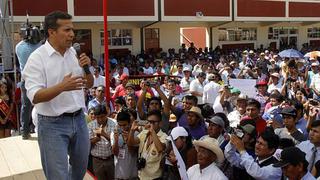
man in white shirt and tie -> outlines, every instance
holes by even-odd
[[[89,139],[88,130],[82,109],[85,108],[84,92],[83,89],[85,85],[89,89],[93,84],[93,77],[88,67],[90,63],[90,58],[83,53],[77,56],[76,51],[71,46],[75,35],[73,29],[72,16],[64,12],[56,11],[49,14],[45,17],[44,25],[47,41],[40,47],[31,54],[22,73],[27,91],[27,95],[31,102],[35,105],[38,115],[38,140],[41,156],[42,165],[45,175],[48,180],[67,179],[78,180],[83,178],[86,172],[89,150]]]

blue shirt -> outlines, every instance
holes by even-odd
[[[298,120],[296,124],[296,128],[301,132],[302,132],[306,139],[307,138],[308,140],[308,132],[306,127],[307,125],[307,120],[305,120],[302,116],[302,118]]]
[[[22,71],[23,70],[26,63],[31,53],[39,47],[41,46],[41,43],[35,44],[28,43],[24,41],[20,41],[16,46],[16,54],[18,58],[20,66],[20,70]]]
[[[302,178],[301,180],[316,180],[316,178],[309,172],[307,172]]]

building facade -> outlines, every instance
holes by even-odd
[[[194,42],[197,48],[212,47],[220,46],[225,49],[247,47],[253,48],[264,47],[284,48],[290,46],[296,46],[299,50],[305,43],[316,46],[320,46],[320,0],[204,0],[198,1],[188,0],[108,0],[108,28],[109,50],[129,50],[136,54],[143,50],[162,48],[165,52],[170,48],[178,49],[182,43]],[[20,24],[26,22],[26,12],[28,12],[30,22],[41,25],[46,14],[54,10],[66,11],[73,16],[76,33],[75,41],[79,41],[88,51],[92,51],[93,55],[98,58],[104,52],[103,13],[102,0],[13,0],[14,21],[18,30]]]

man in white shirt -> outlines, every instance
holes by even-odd
[[[203,103],[208,103],[212,106],[217,96],[219,95],[220,85],[218,84],[214,81],[216,77],[215,76],[214,74],[209,74],[208,77],[209,83],[204,86],[203,95]]]
[[[94,79],[94,82],[93,87],[97,87],[101,85],[104,86],[105,86],[105,77],[101,75],[100,74],[100,67],[96,66],[94,70],[94,77],[93,75]]]
[[[193,68],[184,67],[183,70],[184,76],[181,80],[180,85],[182,88],[184,93],[187,93],[188,92],[190,88],[190,84],[194,79],[195,78],[191,77],[191,69]]]
[[[149,62],[145,62],[145,67],[143,67],[144,71],[145,74],[147,75],[151,75],[155,72],[154,71],[152,67],[151,68]]]
[[[190,93],[195,96],[197,97],[198,101],[198,105],[203,105],[204,103],[202,98],[203,94],[204,82],[206,78],[206,74],[202,72],[198,74],[197,78],[193,80],[190,84]]]
[[[320,74],[318,73],[316,74],[312,77],[312,78],[310,86],[313,91],[313,98],[317,100],[320,100]]]
[[[223,173],[217,166],[216,163],[220,163],[223,162],[224,158],[223,152],[222,152],[216,139],[208,137],[205,138],[201,140],[197,140],[193,142],[193,143],[196,148],[197,152],[197,158],[198,164],[195,165],[189,168],[187,172],[189,180],[197,180],[201,179],[210,180],[214,179],[217,180],[226,180],[228,179]]]
[[[89,139],[88,130],[82,109],[85,108],[85,104],[83,87],[91,88],[93,84],[93,77],[89,70],[90,59],[83,52],[78,58],[75,50],[71,46],[75,35],[73,29],[72,16],[59,10],[46,15],[44,23],[44,27],[47,38],[46,43],[33,52],[30,56],[22,73],[27,91],[27,95],[31,102],[35,105],[38,115],[38,140],[41,156],[42,165],[45,175],[48,180],[66,179],[78,180],[83,178],[86,172],[89,150]]]

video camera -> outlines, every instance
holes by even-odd
[[[41,32],[39,28],[40,27],[34,26],[30,25],[32,24],[27,23],[25,24],[23,24],[20,29],[21,33],[22,36],[25,41],[32,44],[36,44],[40,42],[42,38]]]
[[[27,19],[26,23],[22,24],[20,30],[21,35],[23,39],[27,42],[32,44],[36,44],[40,42],[43,38],[43,33],[42,33],[41,32],[40,27],[36,26],[33,26],[33,25],[29,23],[29,16],[27,11]],[[43,29],[42,31],[43,32]]]

